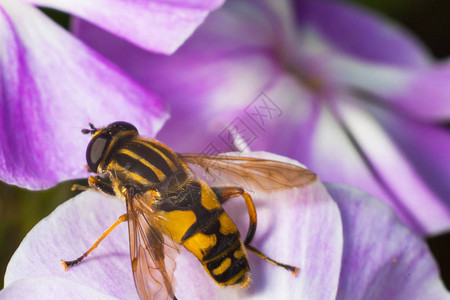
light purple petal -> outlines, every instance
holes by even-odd
[[[351,104],[347,102],[351,99],[342,95],[338,102],[343,119],[339,120],[339,115],[326,104],[321,105],[315,126],[310,134],[310,138],[306,138],[299,135],[296,139],[299,160],[304,162],[325,181],[348,183],[365,190],[379,199],[391,205],[402,220],[418,233],[430,232],[437,233],[450,226],[449,210],[424,182],[411,164],[393,142],[387,134],[375,121],[371,115],[358,108],[353,99]],[[355,140],[357,145],[350,139],[349,132]],[[347,129],[343,127],[344,123]]]
[[[97,291],[85,285],[80,284],[76,282],[56,276],[43,276],[41,277],[33,277],[20,280],[13,283],[6,288],[0,291],[0,298],[12,300],[18,299],[22,300],[27,299],[36,299],[38,294],[40,298],[46,297],[44,298],[48,300],[73,299],[118,299]]]
[[[450,91],[448,83],[450,80],[450,63],[441,64],[437,63],[421,69],[402,68],[381,64],[374,64],[340,55],[332,50],[331,45],[326,45],[322,44],[322,47],[327,48],[326,61],[317,62],[323,65],[326,64],[328,75],[333,81],[345,87],[350,91],[356,91],[365,93],[375,101],[416,118],[433,121],[446,120],[450,118]]]
[[[168,116],[162,104],[151,94],[138,86],[108,61],[88,48],[54,23],[35,8],[18,1],[7,1],[0,6],[0,77],[1,87],[0,162],[0,176],[3,181],[32,189],[47,188],[61,181],[86,176],[84,156],[89,137],[81,134],[79,129],[87,127],[89,120],[98,126],[106,125],[111,122],[121,120],[133,122],[146,136],[154,136]]]
[[[327,189],[338,205],[341,213],[344,232],[344,248],[340,282],[337,299],[449,299],[450,296],[439,277],[439,271],[425,243],[402,224],[388,207],[362,191],[341,185],[327,184]]]
[[[394,65],[399,66],[419,68],[427,65],[429,60],[429,55],[421,44],[405,30],[383,18],[372,13],[347,4],[341,1],[298,1],[297,12],[299,25],[304,28],[312,28],[318,31],[339,50],[349,55],[374,62]]]
[[[4,284],[6,288],[19,280],[45,276],[50,279],[55,276],[81,284],[102,293],[115,296],[122,299],[137,299],[138,295],[135,290],[129,255],[128,228],[126,223],[119,225],[83,263],[65,272],[62,266],[60,260],[72,260],[77,258],[90,247],[93,243],[118,217],[126,212],[125,204],[117,198],[105,196],[96,192],[85,192],[62,204],[49,216],[41,221],[25,238],[12,258],[7,268]]]
[[[171,106],[172,117],[164,127],[158,138],[180,152],[199,152],[211,141],[215,139],[236,116],[236,111],[245,115],[243,109],[255,99],[265,86],[270,84],[274,73],[280,73],[279,68],[270,49],[277,41],[273,29],[263,12],[244,2],[232,2],[229,9],[216,11],[195,34],[173,56],[165,57],[149,53],[87,24],[82,22],[78,35],[109,58],[115,61],[125,70],[146,87],[154,91]],[[183,139],[179,137],[180,129],[183,133]],[[208,134],[203,133],[206,128]]]
[[[390,204],[402,219],[412,228],[418,232],[437,233],[450,227],[450,210],[422,179],[411,163],[396,146],[388,135],[372,116],[358,105],[355,99],[348,97],[342,97],[338,102],[338,114],[342,117],[341,121],[355,139],[368,167],[374,175],[376,181],[382,184],[390,199],[378,198]]]
[[[289,272],[263,261],[251,254],[249,256],[253,277],[252,285],[248,289],[224,288],[219,286],[208,276],[199,262],[188,251],[183,251],[177,259],[176,282],[176,294],[179,299],[211,299],[215,294],[215,299],[229,299],[247,297],[251,299],[272,298],[276,295],[281,296],[293,295],[297,298],[320,299],[330,299],[334,297],[337,289],[343,244],[340,218],[337,207],[319,181],[301,190],[297,189],[255,197],[255,202],[259,217],[258,228],[253,245],[279,261],[296,265],[302,269],[296,278]],[[21,281],[31,277],[54,276],[73,281],[101,293],[105,293],[123,299],[133,299],[137,297],[133,282],[128,247],[128,236],[126,223],[118,226],[84,262],[66,271],[62,270],[59,259],[74,259],[87,249],[96,238],[124,212],[125,206],[120,200],[93,192],[84,192],[60,206],[48,217],[41,221],[26,237],[10,261],[5,278],[5,291],[17,284],[18,289]],[[249,224],[244,201],[238,198],[229,201],[225,208],[244,236]],[[279,157],[268,154],[261,154],[267,158],[278,159]],[[55,286],[54,292],[59,293]]]
[[[309,167],[312,170],[321,176],[322,180],[330,182],[337,182],[350,183],[354,186],[367,191],[378,198],[388,202],[390,197],[383,188],[376,180],[373,175],[337,120],[333,112],[328,105],[322,104],[319,109],[318,114],[317,121],[309,139],[300,138],[295,140],[298,144],[299,153],[298,154]],[[302,145],[308,145],[303,148]]]
[[[431,68],[411,74],[407,84],[403,89],[392,95],[388,95],[387,99],[387,103],[393,105],[401,111],[405,111],[409,113],[414,117],[418,117],[424,120],[445,121],[450,119],[450,62],[441,64],[437,64]]]
[[[147,1],[135,0],[131,1],[123,0],[110,1],[106,0],[63,1],[59,0],[28,0],[28,2],[36,5],[49,7],[61,10],[80,17],[139,46],[151,51],[168,54],[173,53],[194,31],[204,20],[209,12],[221,6],[225,0],[177,0],[167,1],[151,0]],[[78,30],[76,24],[74,30]]]
[[[201,152],[211,144],[221,152],[231,151],[230,142],[223,138],[229,125],[237,125],[248,130],[246,137],[252,141],[249,145],[251,149],[270,149],[274,152],[285,154],[286,148],[293,151],[291,135],[298,132],[298,123],[304,116],[305,122],[310,123],[309,117],[316,104],[302,99],[311,97],[293,76],[285,74],[276,58],[276,54],[273,49],[279,44],[278,28],[263,8],[236,1],[227,3],[226,7],[212,14],[193,36],[174,55],[167,57],[151,54],[122,41],[86,23],[82,23],[78,35],[92,46],[117,63],[143,85],[154,91],[171,106],[171,117],[157,137],[179,152]],[[274,115],[263,117],[263,125],[255,110],[265,100]],[[260,114],[267,115],[267,111],[260,109]],[[183,132],[183,138],[180,138],[179,132]],[[277,143],[272,142],[273,137],[277,139]],[[302,131],[306,136],[309,131]]]
[[[399,116],[375,106],[368,105],[364,106],[371,112],[383,127],[393,138],[397,145],[413,164],[416,171],[419,175],[437,194],[450,207],[449,194],[450,196],[450,157],[449,153],[450,149],[450,134],[448,129],[442,126],[417,122],[406,117]]]

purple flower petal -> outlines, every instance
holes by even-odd
[[[338,284],[343,243],[342,238],[341,223],[337,207],[319,181],[301,190],[295,189],[278,193],[258,195],[255,200],[259,220],[257,232],[253,244],[270,256],[283,262],[296,265],[302,269],[296,278],[287,271],[263,261],[251,254],[249,256],[254,281],[248,289],[226,288],[220,287],[208,276],[199,262],[188,251],[183,251],[177,259],[176,282],[175,291],[179,299],[236,299],[244,296],[253,299],[271,299],[275,296],[315,299],[329,299],[334,297]],[[124,299],[136,299],[137,295],[134,287],[129,256],[127,225],[123,224],[113,231],[84,262],[64,272],[58,260],[63,259],[74,259],[87,249],[96,238],[124,212],[126,206],[117,199],[92,192],[84,192],[60,206],[48,217],[41,221],[26,237],[10,261],[5,278],[5,292],[14,287],[19,288],[21,282],[25,282],[33,277],[60,278],[73,281],[96,291]],[[224,208],[235,221],[243,235],[247,231],[248,219],[244,201],[238,198],[229,201]],[[268,154],[261,154],[267,158],[277,159],[278,157]],[[51,293],[64,293],[55,286]]]
[[[168,116],[163,106],[153,95],[139,87],[108,61],[88,48],[50,20],[35,8],[18,1],[8,1],[0,5],[0,17],[1,45],[6,45],[0,48],[1,109],[0,148],[0,177],[3,181],[32,189],[47,188],[61,181],[86,176],[87,172],[83,168],[85,162],[84,153],[90,137],[80,134],[80,129],[86,127],[90,120],[97,126],[105,125],[113,121],[122,120],[133,122],[146,136],[154,136]]]
[[[222,5],[225,0],[177,0],[165,1],[151,0],[145,1],[135,0],[131,1],[123,0],[108,1],[104,0],[66,1],[54,0],[28,0],[31,4],[55,8],[80,17],[139,46],[151,51],[168,54],[173,53],[194,31],[204,20],[210,11],[214,10]],[[73,30],[77,31],[76,23]]]
[[[448,205],[450,204],[448,197],[450,194],[450,168],[450,157],[449,153],[450,145],[450,134],[447,128],[436,125],[432,126],[427,124],[417,122],[408,118],[396,115],[389,111],[378,108],[380,107],[366,105],[366,108],[370,111],[383,127],[386,132],[392,136],[397,145],[414,165],[415,170],[419,175],[435,192]]]
[[[258,139],[249,147],[256,149],[264,149],[265,141],[271,141],[267,136],[274,136],[281,138],[278,132],[271,127],[271,134],[262,132],[243,110],[264,91],[272,98],[272,93],[279,93],[281,89],[294,90],[307,94],[298,84],[296,80],[284,74],[277,61],[272,48],[279,42],[273,25],[263,9],[255,9],[250,4],[243,2],[229,2],[226,9],[215,12],[175,54],[169,57],[148,53],[87,23],[81,23],[78,36],[109,58],[117,63],[143,85],[160,95],[171,107],[172,118],[166,123],[157,137],[179,152],[201,152],[208,143],[218,140],[221,152],[231,151],[220,139],[219,134],[239,116],[259,136],[263,135],[264,139]],[[300,107],[292,109],[299,97],[291,93],[292,97],[285,98],[279,97],[274,99],[284,113],[290,115],[283,120],[290,120],[290,126],[283,126],[297,132],[296,125],[300,114],[309,112],[311,108]],[[283,145],[291,142],[287,140],[278,144]],[[183,139],[179,137],[180,129],[183,133]]]
[[[444,64],[436,65],[429,69],[411,74],[407,83],[402,90],[387,96],[387,103],[393,105],[398,108],[411,114],[412,116],[421,118],[426,121],[431,120],[437,121],[450,119],[450,88],[448,83],[450,82],[450,62]]]
[[[41,221],[26,237],[12,258],[7,268],[4,284],[5,288],[17,281],[35,277],[44,277],[51,278],[55,276],[81,284],[102,293],[111,295],[123,299],[138,298],[134,285],[129,255],[128,228],[126,223],[119,225],[83,263],[65,272],[59,260],[70,260],[75,259],[88,249],[92,244],[118,217],[126,212],[125,204],[117,198],[105,196],[96,192],[85,192],[61,205],[49,216]]]
[[[327,190],[339,206],[343,223],[344,237],[344,247],[340,283],[336,299],[449,299],[449,294],[439,277],[438,269],[425,243],[405,227],[388,207],[362,191],[341,185],[327,184]]]
[[[420,175],[404,155],[395,145],[388,135],[372,116],[357,104],[355,99],[345,98],[338,101],[339,113],[342,117],[341,121],[356,141],[360,150],[363,159],[378,183],[382,186],[389,198],[381,198],[387,201],[397,212],[400,218],[412,228],[418,232],[440,232],[450,227],[450,209],[433,192],[423,181]]]
[[[318,31],[332,43],[335,48],[351,56],[355,56],[372,62],[390,64],[398,66],[418,68],[428,65],[429,59],[429,55],[417,39],[410,35],[404,29],[381,17],[369,12],[344,3],[345,2],[327,1],[298,1],[297,8],[299,25],[306,28],[311,28]]]
[[[330,45],[326,44],[321,44],[322,47],[327,49],[326,57],[326,61],[318,62],[328,70],[328,76],[335,82],[346,87],[350,91],[354,90],[366,93],[366,96],[370,96],[376,101],[417,118],[434,121],[439,120],[446,120],[450,118],[450,105],[448,100],[450,93],[447,83],[450,81],[450,63],[440,64],[433,64],[426,68],[414,69],[370,63],[341,55],[334,52]],[[320,37],[316,35],[316,43]]]
[[[13,300],[18,299],[22,300],[27,299],[35,299],[38,295],[48,300],[71,299],[118,299],[97,291],[85,285],[80,284],[76,282],[56,276],[43,276],[41,277],[32,277],[17,281],[13,283],[6,288],[0,291],[0,298]]]

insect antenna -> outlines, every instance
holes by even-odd
[[[80,131],[84,134],[93,134],[97,132],[98,130],[90,121],[89,124],[90,129],[83,129]]]

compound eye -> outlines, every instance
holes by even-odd
[[[94,137],[89,144],[87,149],[86,156],[87,162],[89,167],[92,172],[97,172],[98,165],[99,165],[102,159],[104,153],[111,139],[111,137],[106,135],[100,135]]]

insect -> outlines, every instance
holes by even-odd
[[[250,280],[250,270],[246,250],[273,264],[286,269],[296,275],[299,269],[294,266],[280,263],[268,257],[250,244],[256,231],[257,215],[251,196],[240,186],[223,186],[211,187],[197,177],[192,168],[199,167],[211,176],[227,178],[234,182],[244,182],[248,188],[271,190],[305,186],[316,180],[316,175],[306,169],[297,166],[270,160],[219,155],[179,154],[156,140],[141,137],[134,125],[124,122],[115,122],[103,128],[97,128],[90,123],[90,129],[83,129],[82,133],[93,135],[87,148],[86,157],[89,170],[98,174],[88,178],[89,188],[75,185],[75,189],[91,189],[119,197],[126,202],[127,213],[121,216],[110,228],[105,231],[89,250],[75,260],[62,262],[66,269],[79,263],[121,222],[128,221],[131,261],[135,284],[141,299],[176,299],[172,282],[175,265],[174,258],[179,251],[178,246],[182,245],[196,256],[206,271],[219,285],[228,286],[232,285],[247,286]],[[240,196],[245,200],[250,220],[246,237],[242,242],[238,229],[222,207],[228,199]]]

